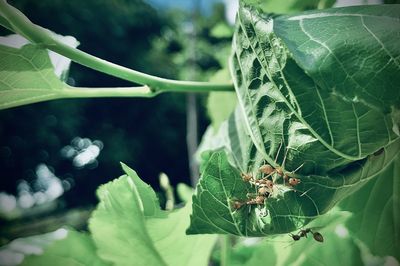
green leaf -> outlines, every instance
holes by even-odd
[[[214,26],[211,30],[209,35],[215,38],[231,38],[233,34],[233,30],[231,26],[230,26],[225,22],[220,22]]]
[[[350,162],[362,159],[390,143],[397,138],[392,130],[392,120],[389,113],[384,113],[369,106],[358,100],[350,101],[346,98],[342,97],[336,92],[341,84],[333,85],[331,91],[319,86],[296,62],[282,40],[275,35],[275,31],[283,31],[278,27],[285,21],[290,21],[291,17],[286,17],[275,19],[269,18],[265,19],[255,11],[242,6],[239,11],[237,31],[233,43],[234,54],[231,64],[231,71],[234,78],[236,89],[240,99],[239,103],[245,115],[245,121],[255,145],[269,163],[274,165],[273,159],[278,155],[282,163],[284,153],[279,154],[280,143],[284,142],[283,149],[291,160],[287,160],[286,167],[291,170],[295,169],[303,163],[302,172],[309,173],[323,173],[344,166]],[[364,76],[367,80],[370,75],[369,69],[380,70],[374,66],[376,62],[367,60],[357,68],[365,69]],[[331,28],[344,31],[341,25],[334,24],[336,17],[329,17],[332,21]],[[398,89],[386,103],[389,107],[392,100],[398,100]],[[316,11],[304,14],[319,16],[328,12],[323,13]],[[354,60],[343,62],[349,67],[353,66]],[[344,49],[345,42],[337,42],[340,49]],[[373,89],[385,90],[385,86],[379,85]],[[330,34],[330,38],[337,39],[336,35]],[[374,132],[373,142],[369,132]],[[360,9],[359,13],[361,17],[364,9]],[[392,73],[388,73],[387,79],[391,78]],[[331,14],[338,9],[331,9]],[[314,48],[315,55],[319,50]],[[369,87],[364,90],[368,92]]]
[[[233,92],[211,92],[208,97],[207,106],[208,113],[211,119],[211,123],[213,127],[214,131],[217,131],[222,122],[226,120],[230,115],[235,108],[237,99],[236,98],[236,94]]]
[[[191,204],[191,200],[193,193],[193,188],[183,183],[178,183],[176,189],[179,199],[185,203],[186,203],[190,202]]]
[[[226,120],[230,115],[236,106],[237,102],[237,98],[235,92],[211,92],[208,97],[207,104],[207,111],[209,116],[211,120],[211,123],[215,131],[217,131],[222,122]],[[221,82],[228,81],[229,83],[230,77],[228,69],[222,69],[215,73],[213,77],[209,80],[215,82]]]
[[[23,261],[26,256],[33,255],[38,255],[43,253],[45,248],[46,248],[54,242],[58,240],[64,239],[67,235],[67,229],[61,228],[53,232],[21,238],[16,239],[5,245],[0,248],[0,265],[19,265]]]
[[[202,177],[194,195],[192,221],[188,233],[228,233],[247,236],[259,236],[289,232],[303,226],[330,209],[338,202],[359,189],[369,180],[378,175],[386,168],[400,151],[400,140],[392,129],[394,118],[386,109],[360,100],[371,88],[366,86],[363,91],[353,88],[358,97],[349,99],[334,90],[324,88],[299,64],[283,38],[277,37],[276,30],[281,35],[290,34],[281,29],[290,30],[285,24],[305,16],[310,20],[326,17],[325,25],[329,26],[329,35],[319,34],[330,40],[339,39],[335,31],[347,36],[358,29],[340,24],[337,20],[337,14],[349,14],[359,18],[373,14],[379,24],[381,20],[386,21],[386,14],[392,14],[391,8],[373,7],[325,10],[304,13],[293,17],[287,16],[274,18],[263,15],[248,7],[241,6],[238,14],[237,27],[233,42],[234,53],[231,62],[231,71],[239,100],[239,108],[218,132],[219,146],[208,145],[212,149],[224,147],[224,151],[204,154],[206,162],[202,169]],[[240,173],[250,173],[257,178],[261,178],[258,168],[266,161],[275,168],[282,166],[284,172],[301,180],[300,184],[293,188],[277,175],[273,176],[274,190],[264,204],[242,207],[236,210],[232,206],[235,201],[246,202],[248,193],[257,194],[256,187],[242,181]],[[364,60],[357,59],[357,53],[352,52],[353,60],[343,60],[342,65],[346,68],[357,67],[366,80],[371,76],[370,68],[376,70],[376,75],[383,79],[399,80],[390,71],[386,74],[379,72],[379,62],[364,54]],[[398,90],[384,100],[385,106],[399,105]],[[333,50],[345,51],[346,41],[339,41],[330,46]],[[354,34],[354,41],[365,45],[364,35]],[[320,49],[313,47],[313,56],[318,59]],[[388,36],[393,33],[390,26],[382,35]],[[394,48],[394,41],[385,40],[385,44]],[[323,67],[325,61],[320,57],[318,63]],[[303,40],[302,47],[308,44],[310,40]],[[384,91],[386,83],[377,87]],[[386,59],[389,65],[394,60]],[[344,84],[338,82],[337,89]],[[322,53],[323,58],[331,56]],[[398,52],[393,58],[400,57]],[[331,70],[332,77],[337,75]],[[366,30],[360,26],[358,30]],[[297,169],[297,174],[291,173]]]
[[[219,151],[212,153],[202,170],[202,177],[197,187],[196,193],[193,198],[193,212],[191,218],[191,225],[187,232],[191,234],[214,233],[225,233],[243,236],[262,236],[285,233],[301,228],[317,217],[327,212],[340,200],[353,193],[369,180],[380,173],[393,159],[400,149],[400,140],[388,147],[378,156],[370,156],[362,162],[357,163],[339,173],[327,175],[305,175],[301,177],[302,182],[293,189],[283,184],[275,184],[274,195],[265,200],[264,205],[244,206],[238,209],[233,208],[234,201],[245,202],[249,193],[257,193],[256,188],[248,183],[243,181],[240,174],[241,172],[229,162],[225,151]]]
[[[206,265],[210,251],[215,241],[215,236],[186,236],[185,231],[189,223],[190,203],[183,208],[172,212],[162,211],[158,205],[158,201],[153,190],[139,178],[134,171],[123,165],[126,175],[114,181],[100,187],[98,191],[100,202],[89,223],[89,227],[99,251],[98,253],[101,258],[116,265],[188,265]]]
[[[36,102],[59,98],[62,89],[64,85],[55,74],[47,50],[44,49],[37,45],[27,44],[19,49],[5,46],[0,44],[0,109],[3,109]]]
[[[399,79],[400,61],[400,46],[398,41],[400,37],[400,5],[394,5],[388,6],[382,5],[380,6],[368,6],[331,9],[318,12],[308,12],[295,16],[283,16],[274,20],[274,31],[278,37],[282,39],[295,61],[315,82],[321,91],[325,91],[339,96],[350,102],[359,103],[388,113],[392,105],[399,105],[400,101]],[[331,75],[334,68],[335,74]]]
[[[8,108],[21,105],[62,97],[62,90],[66,85],[60,81],[65,81],[67,77],[71,60],[54,52],[45,49],[39,45],[28,44],[30,42],[18,34],[14,34],[4,37],[0,36],[0,60],[1,64],[0,69],[0,109]],[[69,46],[76,47],[79,43],[74,37],[58,35],[49,31],[49,33],[52,37]]]
[[[342,208],[350,211],[355,214],[347,223],[348,228],[352,231],[352,234],[361,240],[370,250],[374,255],[385,256],[394,256],[400,262],[400,255],[398,251],[400,250],[400,158],[398,155],[396,160],[382,173],[375,179],[368,182],[369,183],[341,203]]]
[[[26,257],[21,265],[30,266],[38,265],[39,266],[48,266],[57,264],[58,265],[81,266],[91,265],[96,266],[110,265],[100,260],[96,253],[96,248],[91,238],[85,234],[77,232],[72,230],[68,230],[67,237],[61,240],[57,240],[44,249],[44,253],[39,255],[33,255]],[[35,242],[46,241],[45,239],[40,239],[40,235],[35,237]]]
[[[319,243],[314,240],[311,234],[308,237],[295,242],[291,237],[287,235],[265,240],[251,247],[251,256],[237,265],[255,266],[258,265],[363,265],[360,249],[353,238],[349,234],[347,230],[344,226],[344,222],[352,215],[347,212],[341,212],[336,210],[319,221],[325,227],[313,229],[323,235],[324,239],[324,243]],[[243,249],[248,249],[245,245],[240,245],[234,248],[234,254],[239,252]],[[333,259],[331,254],[341,254]],[[292,232],[295,234],[298,232]]]
[[[392,107],[392,113],[391,113],[393,125],[393,132],[399,136],[400,136],[400,109],[398,109],[394,107],[393,109]]]
[[[312,9],[321,9],[331,7],[335,2],[335,0],[288,0],[284,1],[278,0],[270,0],[266,1],[260,0],[242,0],[244,3],[255,6],[260,9],[264,12],[271,13],[279,13],[281,14],[292,13]]]

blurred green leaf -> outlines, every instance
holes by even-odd
[[[235,108],[237,104],[237,98],[235,92],[211,92],[208,97],[207,104],[207,111],[209,116],[211,120],[211,123],[215,131],[216,132],[223,121],[227,119]],[[221,82],[230,81],[231,79],[228,69],[223,69],[216,72],[210,80],[214,82]]]
[[[219,38],[228,38],[232,37],[233,33],[234,32],[232,27],[230,26],[225,22],[220,22],[214,26],[211,30],[210,34],[212,37]]]
[[[217,131],[222,122],[226,120],[230,115],[236,106],[237,99],[235,93],[231,92],[211,92],[208,97],[207,108],[209,115],[211,118],[211,124],[214,130]]]
[[[323,243],[316,242],[311,234],[306,238],[302,238],[296,242],[288,235],[272,238],[268,238],[252,246],[251,257],[237,264],[238,265],[254,266],[259,265],[363,265],[359,247],[343,225],[344,223],[352,214],[335,210],[325,216],[315,220],[316,224],[324,226],[322,227],[309,227],[323,235],[324,239]],[[249,250],[249,247],[242,244],[234,248],[234,254],[240,253],[242,249]],[[341,254],[333,259],[331,254]]]
[[[33,255],[29,256],[23,261],[22,265],[27,266],[45,266],[60,265],[79,266],[90,265],[97,266],[110,265],[100,260],[96,253],[96,248],[91,238],[85,234],[77,232],[72,230],[68,230],[66,238],[61,240],[57,240],[44,249],[44,253],[39,255]],[[40,238],[41,236],[36,236],[35,242],[38,241],[48,241]]]
[[[176,188],[176,189],[179,199],[185,203],[191,202],[191,199],[194,191],[193,188],[183,183],[179,183]]]
[[[398,156],[389,167],[375,179],[368,182],[368,184],[345,200],[340,204],[344,209],[353,212],[354,215],[346,224],[354,236],[358,237],[371,251],[374,255],[383,256],[395,256],[400,262],[400,256],[399,252],[400,248],[400,157]]]
[[[48,54],[47,50],[37,45],[28,44],[19,49],[5,46],[0,44],[0,109],[3,109],[26,104],[36,102],[58,98],[64,85],[56,76]]]
[[[64,239],[68,233],[66,229],[61,228],[56,231],[40,235],[36,235],[22,238],[18,238],[5,245],[0,248],[0,265],[18,265],[24,260],[25,256],[34,255],[38,255],[43,253],[45,248],[46,248],[54,242],[58,240]]]
[[[153,190],[139,178],[133,170],[124,165],[122,166],[127,174],[114,181],[100,187],[98,191],[100,202],[89,223],[89,227],[99,251],[98,255],[106,261],[111,262],[115,265],[189,265],[206,265],[215,240],[215,236],[188,236],[184,234],[189,222],[189,215],[191,211],[191,205],[187,204],[184,208],[170,212],[162,211],[158,205],[158,201]]]

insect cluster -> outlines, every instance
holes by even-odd
[[[259,167],[257,175],[253,175],[252,173],[241,173],[242,180],[249,183],[255,187],[256,193],[247,193],[247,200],[237,200],[233,201],[232,206],[235,210],[247,205],[264,205],[266,200],[273,195],[277,188],[277,184],[278,180],[282,180],[281,185],[288,187],[293,190],[301,181],[300,179],[294,176],[295,172],[299,170],[303,165],[301,165],[295,170],[290,172],[284,170],[284,166],[286,158],[286,154],[285,154],[282,165],[274,167],[266,163]],[[290,234],[290,236],[295,242],[303,238],[307,238],[307,234],[312,234],[314,239],[319,242],[323,242],[324,238],[319,232],[315,232],[310,229],[302,229],[296,234]],[[275,159],[275,165],[276,163],[276,158]],[[305,191],[302,195],[306,193]]]
[[[261,174],[261,178],[254,177],[252,173],[241,173],[242,180],[245,182],[248,182],[256,188],[256,193],[248,193],[247,196],[248,199],[244,201],[233,201],[233,209],[238,209],[245,205],[262,205],[266,202],[264,201],[273,194],[275,187],[275,182],[281,178],[283,179],[283,184],[293,188],[301,182],[299,178],[294,177],[290,177],[290,175],[293,175],[296,171],[302,167],[302,165],[292,172],[285,171],[283,166],[274,167],[269,164],[265,163],[257,170]],[[286,158],[286,153],[282,164],[284,166]],[[277,158],[275,158],[276,163]]]

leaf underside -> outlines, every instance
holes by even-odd
[[[239,9],[230,67],[238,98],[238,107],[228,120],[221,125],[218,137],[224,142],[203,156],[202,176],[193,199],[193,212],[188,233],[225,233],[248,236],[261,236],[289,232],[302,227],[334,206],[339,201],[358,190],[369,180],[380,173],[393,161],[400,149],[400,140],[393,130],[391,110],[400,106],[399,71],[400,46],[397,41],[400,34],[399,5],[343,8],[306,12],[299,15],[271,17],[243,5]],[[231,207],[234,201],[247,201],[247,193],[257,193],[256,187],[241,180],[240,173],[251,173],[258,178],[262,177],[257,169],[266,162],[276,167],[281,165],[287,173],[298,169],[295,175],[302,182],[295,187],[290,187],[277,175],[272,176],[275,183],[273,195],[260,205],[244,206],[238,209]]]

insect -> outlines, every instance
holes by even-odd
[[[265,195],[267,192],[272,193],[273,185],[274,185],[272,180],[270,180],[266,177],[265,177],[261,179],[254,178],[252,174],[250,173],[241,173],[242,180],[245,182],[249,182],[249,183],[258,187],[258,191],[260,195]]]
[[[249,182],[253,180],[253,178],[252,174],[248,173],[241,173],[242,180],[246,182]]]
[[[264,202],[267,197],[262,195],[258,195],[254,198],[251,198],[245,201],[235,201],[233,202],[232,207],[237,210],[238,209],[245,205],[260,205],[264,204]]]
[[[307,238],[307,236],[310,232],[313,236],[314,240],[315,240],[322,243],[324,240],[324,239],[321,233],[315,231],[315,232],[308,228],[307,229],[303,229],[301,230],[296,234],[289,234],[289,235],[294,241],[298,241],[299,240],[303,237]]]
[[[297,178],[293,178],[293,177],[289,179],[288,182],[290,186],[294,186],[298,185],[301,181],[301,180]]]
[[[279,166],[274,167],[269,164],[265,163],[258,169],[262,174],[267,175],[263,177],[265,178],[276,174],[284,179],[284,182],[289,182],[289,185],[294,186],[301,182],[298,178],[294,178],[290,181],[289,175],[292,175],[300,169],[304,164],[301,165],[296,169],[294,171],[288,172],[284,170],[284,167],[289,149],[286,149],[286,151],[283,159],[282,166],[277,165]],[[276,163],[278,157],[283,143],[282,141],[281,143],[274,161]]]

